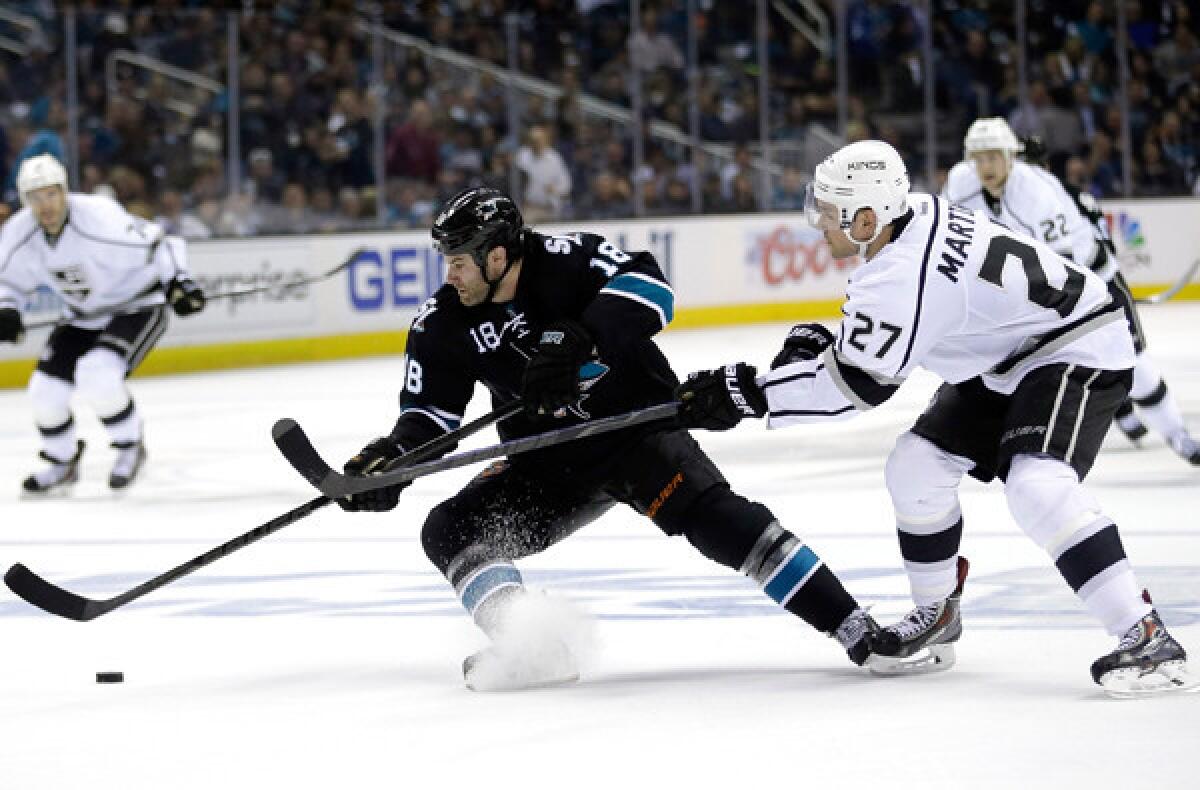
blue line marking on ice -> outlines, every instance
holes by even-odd
[[[467,616],[449,584],[436,572],[370,570],[261,575],[203,575],[180,580],[126,607],[173,617],[265,617],[287,614],[344,617],[426,618]],[[749,580],[731,572],[706,575],[679,575],[652,568],[595,568],[586,570],[549,569],[523,573],[529,586],[545,588],[573,600],[600,621],[655,621],[761,617],[791,617]],[[962,605],[967,629],[1008,630],[1094,630],[1099,629],[1049,565],[973,576]],[[1200,622],[1200,580],[1190,566],[1142,566],[1138,577],[1156,593],[1156,606],[1170,625],[1184,626]],[[870,587],[904,588],[904,574],[895,568],[856,568],[838,573],[862,603],[885,609],[884,619],[897,618],[911,606],[906,594],[871,594]],[[66,588],[94,598],[108,598],[145,580],[154,573],[144,570],[138,573],[101,575],[53,580]],[[12,596],[0,603],[0,618],[41,617],[48,616]]]

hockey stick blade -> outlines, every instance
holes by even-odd
[[[45,580],[20,563],[14,565],[5,573],[4,581],[13,592],[30,604],[49,613],[68,619],[81,622],[89,621],[137,599],[271,534],[303,518],[333,501],[327,497],[319,496],[217,547],[112,598],[101,600],[90,599],[59,587]]]
[[[312,485],[319,489],[329,475],[335,474],[333,470],[318,453],[297,421],[291,418],[282,418],[272,426],[272,438],[277,447],[294,469]]]
[[[272,429],[272,437],[277,447],[286,459],[301,476],[316,488],[321,489],[323,485],[328,485],[330,478],[339,476],[320,455],[296,420],[289,418],[282,418],[275,423]],[[426,460],[434,454],[450,449],[457,439],[469,435],[490,424],[507,418],[517,413],[522,407],[520,401],[512,401],[499,407],[493,411],[398,458],[395,463],[399,466],[406,466]]]
[[[394,470],[364,477],[343,475],[333,470],[321,460],[319,469],[312,457],[302,458],[303,468],[293,461],[297,469],[325,495],[337,499],[365,491],[388,487],[440,472],[495,458],[515,455],[617,430],[652,421],[670,419],[676,415],[679,403],[669,402],[625,414],[595,420],[544,433],[519,438],[445,457],[438,460],[408,465]],[[313,455],[319,462],[319,456],[304,439]]]
[[[70,592],[50,583],[31,571],[24,564],[16,563],[8,570],[4,577],[5,584],[19,597],[34,606],[57,616],[76,621],[88,621],[101,614],[102,604]]]
[[[1149,296],[1135,299],[1136,304],[1157,305],[1170,300],[1190,283],[1200,269],[1200,259],[1197,259],[1178,281],[1173,285],[1165,290]]]

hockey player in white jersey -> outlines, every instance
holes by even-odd
[[[1146,423],[1159,433],[1176,453],[1194,465],[1200,465],[1200,445],[1189,435],[1181,412],[1153,361],[1144,354],[1146,340],[1131,292],[1120,271],[1106,231],[1087,219],[1074,199],[1055,176],[1043,168],[1014,158],[1023,148],[1004,118],[984,118],[973,122],[964,139],[964,160],[950,169],[943,194],[948,201],[983,211],[988,217],[1016,233],[1038,239],[1063,256],[1088,267],[1106,282],[1110,295],[1126,313],[1137,354],[1130,395],[1117,411],[1116,424],[1129,439],[1137,442],[1147,431],[1134,412],[1135,403]]]
[[[837,336],[816,323],[796,326],[765,376],[743,362],[696,374],[678,388],[681,424],[692,428],[729,429],[745,417],[768,417],[770,427],[846,418],[885,402],[918,365],[946,381],[912,429],[900,437],[886,464],[886,482],[895,508],[901,551],[917,607],[900,622],[881,630],[874,642],[873,670],[886,674],[949,668],[961,629],[959,601],[968,564],[958,554],[963,525],[957,490],[965,473],[986,482],[1000,477],[1014,521],[1047,552],[1089,613],[1120,641],[1116,650],[1092,663],[1092,678],[1112,693],[1145,693],[1196,686],[1200,681],[1187,673],[1184,651],[1166,630],[1135,577],[1115,525],[1081,482],[1091,467],[1115,410],[1129,391],[1134,352],[1124,315],[1098,276],[1056,254],[1039,241],[1023,238],[988,220],[987,215],[927,194],[911,194],[902,159],[886,142],[865,141],[842,148],[817,167],[806,206],[810,222],[823,232],[835,258],[860,255],[867,261],[851,275]]]
[[[166,302],[181,316],[202,310],[206,297],[187,272],[183,239],[165,235],[160,227],[133,216],[108,197],[68,193],[66,169],[49,154],[25,159],[18,172],[17,187],[23,207],[0,228],[0,342],[21,342],[24,332],[21,310],[38,285],[49,286],[62,300],[66,319],[51,332],[28,386],[36,426],[42,437],[41,457],[48,463],[23,481],[24,491],[36,495],[75,483],[85,443],[79,439],[69,399],[76,392],[89,403],[106,430],[117,455],[108,480],[111,489],[124,489],[135,479],[146,457],[141,418],[125,382],[162,335],[167,325]]]

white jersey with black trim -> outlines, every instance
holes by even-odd
[[[67,197],[67,218],[59,237],[51,242],[30,209],[24,207],[0,227],[0,307],[22,308],[30,295],[39,285],[46,285],[61,297],[72,324],[87,328],[103,327],[114,308],[133,310],[165,302],[164,286],[177,276],[187,275],[186,246],[181,238],[165,235],[161,227],[130,214],[112,199],[102,196],[70,193]]]
[[[1032,369],[1060,362],[1107,370],[1132,368],[1135,353],[1123,311],[1109,296],[1105,283],[1091,271],[1060,256],[1041,243],[1010,232],[980,213],[929,195],[913,193],[907,201],[912,214],[893,240],[851,275],[836,342],[819,358],[785,365],[758,378],[768,397],[769,427],[853,416],[884,402],[916,367],[925,368],[949,383],[959,383],[978,376],[992,390],[1011,395],[1022,377]]]
[[[1101,252],[1092,225],[1083,217],[1074,201],[1055,176],[1043,169],[1020,161],[1014,161],[999,201],[989,200],[985,194],[974,164],[970,160],[957,163],[948,174],[943,195],[948,201],[982,211],[992,220],[1019,234],[1042,241],[1057,253],[1093,269]]]

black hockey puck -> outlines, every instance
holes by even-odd
[[[96,672],[96,682],[104,684],[119,683],[124,682],[124,677],[123,672]]]

